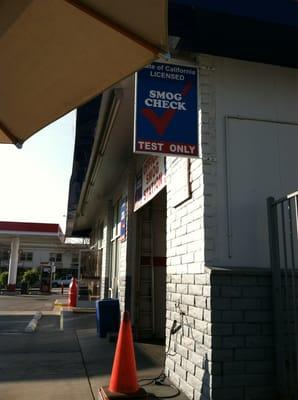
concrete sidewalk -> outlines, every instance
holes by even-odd
[[[93,393],[97,396],[98,388],[102,386],[107,386],[109,383],[115,348],[115,344],[111,343],[105,339],[94,338],[93,331],[78,331],[78,336],[88,373],[89,378]],[[157,385],[150,382],[161,374],[164,361],[164,346],[141,343],[135,343],[135,347],[137,370],[140,385],[146,384],[144,388],[150,395],[149,399],[154,399],[167,396],[171,396],[177,393],[177,389],[172,388],[168,386]],[[182,400],[187,398],[180,394],[174,398]],[[164,382],[168,384],[169,382]]]
[[[107,386],[109,383],[115,351],[116,343],[112,343],[107,339],[97,337],[95,326],[95,316],[91,314],[87,315],[85,314],[77,315],[70,312],[65,312],[65,329],[75,329],[79,344],[81,349],[83,362],[85,365],[90,385],[94,396],[97,400],[98,387]],[[176,400],[187,400],[187,398],[176,389],[169,386],[170,382],[166,381],[164,385],[157,385],[150,382],[161,374],[163,370],[165,356],[164,352],[165,350],[164,346],[159,344],[139,343],[135,343],[135,351],[138,377],[140,385],[145,385],[144,388],[150,395],[150,399],[162,398],[171,397],[177,393]]]

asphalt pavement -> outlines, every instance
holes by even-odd
[[[24,332],[26,327],[29,323],[33,317],[32,313],[27,315],[4,315],[0,316],[0,335],[18,333],[22,333]]]
[[[57,292],[51,295],[14,295],[0,296],[0,400],[40,400],[71,400],[81,399],[94,400],[86,374],[75,329],[60,330],[60,310],[54,310],[54,303],[57,298],[66,301],[66,296],[62,296]],[[43,315],[38,324],[36,331],[32,333],[25,333],[26,327],[37,311],[41,311]]]

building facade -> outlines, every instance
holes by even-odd
[[[38,268],[43,265],[50,265],[55,266],[55,270],[56,278],[68,274],[78,275],[80,251],[87,247],[80,244],[72,244],[64,242],[64,236],[58,224],[16,222],[0,221],[0,265],[1,271],[9,270],[11,278],[10,284],[14,289],[16,282],[17,274],[18,271],[22,273],[25,269]],[[16,274],[12,273],[13,269]]]
[[[89,161],[88,166],[84,162],[84,179],[76,179],[81,164],[78,158],[71,182],[71,189],[77,184],[76,197],[71,191],[67,235],[84,234],[91,238],[90,249],[99,268],[101,298],[119,298],[122,311],[126,309],[131,313],[135,337],[139,339],[154,338],[165,342],[165,371],[170,380],[191,399],[210,400],[297,399],[296,362],[298,358],[297,349],[290,348],[283,361],[287,372],[283,378],[278,361],[276,307],[270,255],[270,227],[268,223],[267,197],[278,199],[297,190],[298,111],[297,66],[292,48],[272,50],[269,46],[259,53],[263,43],[252,45],[259,32],[266,34],[267,22],[275,35],[287,33],[270,21],[258,21],[254,14],[249,17],[221,14],[218,10],[196,7],[194,2],[172,1],[170,5],[170,34],[180,45],[173,50],[175,57],[170,64],[190,65],[198,69],[198,124],[200,151],[199,158],[168,157],[133,153],[134,105],[135,78],[129,77],[101,95],[97,114],[92,111],[87,125],[79,124],[81,112],[88,113],[88,104],[78,110],[77,141],[75,152],[82,151],[81,135],[93,137],[93,146],[84,153]],[[225,34],[235,40],[229,44],[220,36],[217,42],[223,42],[222,48],[205,34],[199,38],[199,23],[204,17],[203,26],[209,25],[219,29],[230,23]],[[148,198],[139,206],[136,194],[136,181],[146,171],[151,173],[152,185]],[[244,45],[236,42],[233,28],[240,25],[239,36],[251,33]],[[159,168],[161,175],[154,181],[154,171]],[[297,252],[297,239],[295,235],[293,246]],[[278,321],[284,330],[284,321]]]

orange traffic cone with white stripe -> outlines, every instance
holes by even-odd
[[[137,381],[136,366],[132,332],[129,313],[125,310],[119,332],[115,354],[109,387],[101,387],[99,390],[99,400],[115,399],[128,399],[132,398],[137,399],[147,399],[147,392],[139,386]]]

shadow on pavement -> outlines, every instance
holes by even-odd
[[[39,390],[43,391],[43,400],[53,399],[58,400],[70,399],[74,400],[83,398],[92,400],[91,387],[95,398],[99,387],[108,385],[112,368],[115,348],[115,344],[97,336],[95,314],[74,314],[70,312],[64,314],[64,331],[59,331],[60,319],[58,315],[45,316],[40,320],[40,324],[36,333],[19,335],[2,335],[0,342],[0,393],[5,393],[5,400],[21,398],[25,400],[34,398],[41,399]],[[138,378],[154,378],[160,374],[164,365],[164,345],[145,343],[135,343],[136,360],[137,364]],[[177,393],[177,389],[166,386],[162,387],[152,385],[144,388],[153,394],[151,398],[164,394],[171,395]],[[176,399],[186,399],[181,394]]]
[[[60,316],[45,316],[40,320],[37,332],[18,336],[6,334],[1,336],[0,345],[0,382],[7,381],[44,379],[66,379],[85,374],[84,368],[78,368],[78,364],[82,364],[82,356],[85,363],[88,367],[88,374],[94,376],[108,376],[111,371],[115,347],[115,343],[111,343],[106,339],[97,338],[95,326],[95,314],[80,315],[69,313],[70,315],[64,318],[64,331],[59,331]],[[143,348],[136,344],[136,353],[137,363],[140,369],[153,368],[159,365],[160,350],[154,349],[153,345],[147,345]]]

